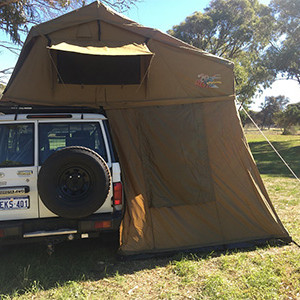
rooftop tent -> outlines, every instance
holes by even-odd
[[[126,197],[126,210],[121,230],[120,251],[126,255],[234,244],[260,240],[279,239],[289,241],[289,235],[281,223],[268,196],[244,136],[235,106],[233,63],[209,54],[157,30],[144,27],[120,15],[101,4],[95,3],[48,22],[33,27],[25,43],[13,74],[1,101],[11,101],[22,104],[59,105],[102,107],[106,110],[122,168]]]

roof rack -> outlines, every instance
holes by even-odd
[[[78,113],[100,113],[106,115],[105,110],[100,106],[99,108],[95,108],[80,106],[53,106],[31,105],[24,105],[16,104],[18,103],[0,101],[0,113],[5,114],[15,114],[17,115],[23,113]]]

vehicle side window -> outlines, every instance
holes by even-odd
[[[30,166],[34,165],[34,127],[32,123],[28,124],[0,124],[0,167],[11,167]]]
[[[63,148],[71,146],[81,146],[86,147],[93,150],[99,154],[107,162],[107,155],[102,133],[99,123],[95,122],[83,123],[79,123],[72,122],[68,123],[39,123],[39,162],[41,166],[49,156],[56,151]]]

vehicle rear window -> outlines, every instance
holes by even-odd
[[[0,167],[11,167],[30,166],[34,165],[34,127],[32,123],[28,124],[0,124]]]
[[[95,122],[83,123],[73,123],[43,123],[39,124],[39,162],[41,166],[49,156],[56,151],[63,148],[71,146],[81,146],[86,147],[93,150],[99,154],[107,162],[107,154],[105,146],[101,129],[99,123]]]

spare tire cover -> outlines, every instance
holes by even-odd
[[[41,168],[38,175],[38,190],[40,198],[47,208],[54,213],[59,216],[67,218],[80,218],[85,217],[93,213],[101,207],[105,201],[109,192],[111,178],[108,166],[101,156],[94,151],[85,147],[73,146],[61,149],[49,156]]]

